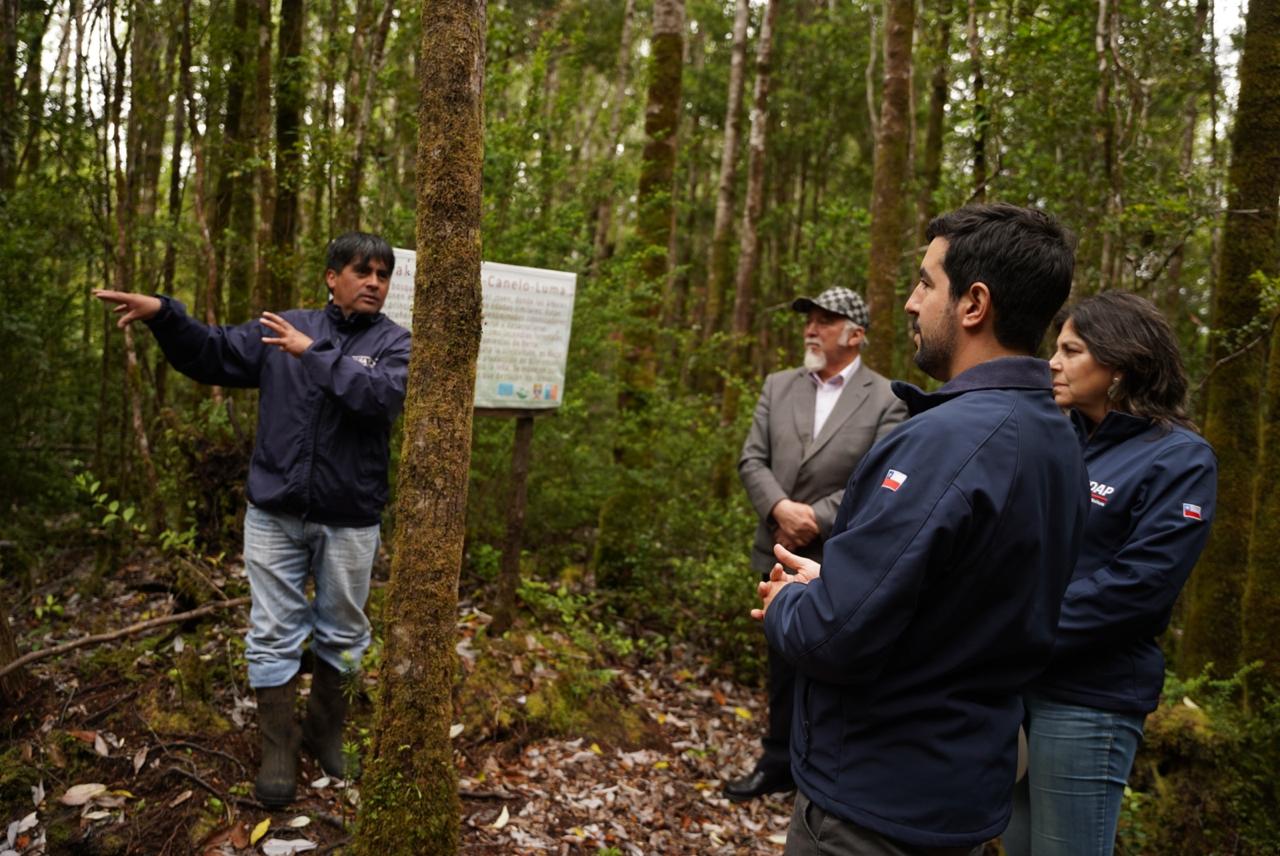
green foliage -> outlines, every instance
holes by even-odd
[[[1144,742],[1127,789],[1116,852],[1130,854],[1188,854],[1220,853],[1265,854],[1280,851],[1280,820],[1272,810],[1280,796],[1280,697],[1268,690],[1247,710],[1238,702],[1253,666],[1226,680],[1211,679],[1208,672],[1185,682],[1169,674],[1164,691],[1166,703],[1146,720]]]

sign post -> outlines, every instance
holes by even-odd
[[[483,327],[477,366],[475,405],[477,415],[516,418],[511,474],[511,494],[491,633],[502,634],[512,622],[519,577],[519,562],[527,498],[527,481],[535,416],[553,412],[563,402],[565,371],[576,287],[576,274],[565,272],[484,262],[481,268]],[[411,331],[416,255],[413,251],[395,248],[395,267],[383,313]]]

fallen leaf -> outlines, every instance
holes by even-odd
[[[751,711],[743,707],[739,706],[734,709],[735,714],[740,718],[747,720],[749,720],[753,718]]]
[[[111,812],[103,810],[90,812],[84,815],[84,818],[90,820],[100,820],[112,817]]]
[[[172,647],[174,653],[181,654],[185,649],[185,641],[180,635],[174,639]]]
[[[332,781],[328,776],[324,776],[310,783],[310,786],[315,789],[322,789],[328,787]]]
[[[602,754],[602,749],[597,743],[593,742],[590,746],[590,750],[593,754],[600,755]]]
[[[273,838],[263,843],[262,848],[263,856],[289,856],[293,854],[317,849],[316,843],[306,839],[292,839],[288,840]]]
[[[249,847],[249,831],[245,823],[239,822],[232,828],[228,839],[232,846],[237,850],[241,850]]]
[[[510,818],[509,812],[506,806],[504,805],[498,817],[490,827],[496,830],[500,830],[506,826]]]
[[[168,808],[173,808],[190,799],[193,793],[192,790],[189,789],[182,792],[168,804]]]
[[[1200,708],[1198,704],[1196,703],[1189,697],[1184,696],[1182,703],[1187,707],[1194,710],[1199,710]]]
[[[135,775],[142,769],[146,762],[149,749],[148,747],[144,746],[136,752],[133,758],[133,767]]]
[[[61,796],[59,801],[64,805],[75,806],[83,805],[95,796],[106,792],[107,788],[104,784],[96,783],[87,783],[74,786]]]
[[[455,738],[462,733],[464,729],[464,725],[459,723],[460,724],[455,724],[450,727],[449,736],[450,739]]]
[[[61,770],[67,766],[67,761],[65,755],[60,747],[55,743],[51,743],[46,746],[47,753],[52,764]]]
[[[785,845],[787,841],[787,835],[784,833],[776,833],[767,837],[769,842],[780,845]]]
[[[250,834],[249,841],[250,845],[256,845],[259,840],[266,834],[270,827],[270,818],[266,818],[256,825]]]
[[[43,802],[46,795],[42,780],[36,785],[31,787],[32,797],[34,805],[38,808]]]
[[[308,826],[311,822],[311,818],[305,815],[300,815],[289,821],[288,826],[295,828],[302,828]]]
[[[717,704],[722,706],[726,704],[727,700],[723,692],[722,692],[717,688],[712,688],[712,694]]]
[[[93,746],[98,739],[98,735],[97,731],[83,730],[68,730],[67,733],[79,740]]]
[[[99,734],[95,734],[93,744],[95,752],[103,757],[110,757],[110,750],[104,738]]]

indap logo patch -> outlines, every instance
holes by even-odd
[[[901,472],[890,468],[887,473],[882,482],[881,487],[889,489],[895,492],[899,489],[908,478],[907,474]]]
[[[1106,485],[1100,482],[1090,481],[1091,491],[1091,501],[1096,505],[1103,506],[1107,505],[1115,491],[1115,487]]]

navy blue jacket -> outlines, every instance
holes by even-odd
[[[796,667],[798,674],[791,763],[799,789],[826,811],[907,844],[936,847],[974,846],[999,834],[1008,823],[1015,775],[1017,733],[1023,714],[1020,692],[1047,664],[1062,597],[1075,561],[1088,503],[1086,474],[1076,438],[1052,398],[1048,364],[1027,356],[982,362],[931,394],[897,381],[894,389],[913,416],[873,447],[853,473],[834,525],[818,580],[783,587],[765,613],[768,641]]]
[[[1065,597],[1050,666],[1032,688],[1057,700],[1121,713],[1145,714],[1157,708],[1164,678],[1164,658],[1155,638],[1167,628],[1176,599],[1206,543],[1215,507],[1217,458],[1206,440],[1182,427],[1163,428],[1150,420],[1112,411],[1094,430],[1078,413],[1073,415],[1089,474],[1092,501],[1079,558]]]
[[[299,358],[262,343],[261,337],[276,335],[255,320],[238,326],[207,327],[188,316],[181,302],[161,295],[162,309],[148,324],[170,363],[179,371],[201,383],[260,389],[258,424],[247,484],[248,500],[263,509],[297,515],[326,525],[365,526],[378,523],[387,498],[390,430],[404,403],[411,334],[382,314],[353,314],[347,319],[332,302],[324,310],[289,310],[279,314],[314,342]]]

